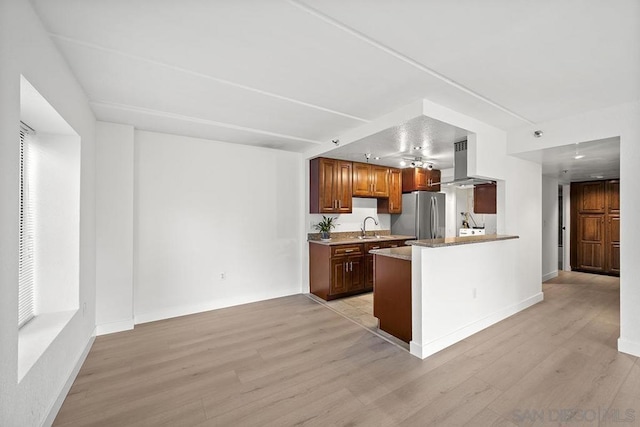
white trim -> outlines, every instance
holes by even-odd
[[[542,281],[543,283],[558,276],[558,271],[556,270],[551,272],[550,272],[543,275],[542,277]]]
[[[199,304],[185,305],[170,307],[138,314],[134,314],[134,325],[172,318],[193,314],[235,306],[257,302],[299,294],[299,292],[287,292],[282,294],[278,293],[271,295],[264,295],[257,297],[246,297],[223,302],[217,301],[211,301]]]
[[[41,426],[51,426],[53,423],[63,403],[89,353],[95,340],[96,334],[96,329],[94,329],[83,351],[77,360],[66,382],[61,389],[56,400],[52,404],[47,413],[47,415],[41,424]]]
[[[410,343],[410,350],[411,354],[419,358],[423,359],[440,351],[484,329],[509,317],[537,303],[543,301],[545,295],[541,292],[516,304],[494,313],[484,318],[469,324],[449,334],[422,345],[412,341]]]
[[[640,357],[640,343],[627,340],[620,337],[618,340],[618,351],[624,353],[629,354],[636,357]]]
[[[99,336],[119,332],[130,330],[134,329],[134,319],[130,319],[124,321],[112,322],[100,325],[97,325],[96,330],[96,334]]]

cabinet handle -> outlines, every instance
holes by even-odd
[[[346,248],[345,253],[350,253],[354,251],[354,249],[347,249]]]
[[[352,272],[353,270],[352,266],[352,262],[349,263],[350,267],[350,271]]]
[[[397,248],[398,247],[397,243],[396,245],[390,245],[390,248]]]
[[[338,208],[341,209],[342,208],[341,204],[341,200],[338,200]]]
[[[375,246],[370,249],[378,249],[381,247],[377,246]]]

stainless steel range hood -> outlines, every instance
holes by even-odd
[[[469,177],[468,174],[467,161],[467,140],[454,143],[454,181],[442,182],[441,185],[449,186],[464,187],[480,184],[492,183],[494,181],[485,179]]]

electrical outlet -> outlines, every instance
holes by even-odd
[[[220,274],[220,279],[225,280],[226,278],[226,274],[227,273],[223,272],[221,273]]]

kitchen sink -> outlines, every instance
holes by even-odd
[[[386,237],[390,237],[388,236],[358,236],[358,239],[365,240],[373,240],[382,238]]]

